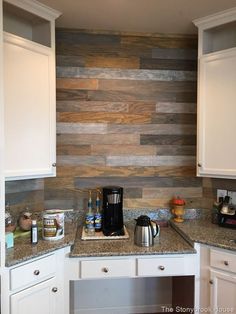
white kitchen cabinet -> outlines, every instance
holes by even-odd
[[[4,49],[4,92],[5,126],[5,172],[6,180],[12,180],[53,176],[56,174],[56,144],[55,69],[55,27],[54,22],[59,13],[46,7],[35,1],[23,0],[25,1],[11,0],[5,0],[3,8]]]
[[[65,256],[69,251],[70,247],[66,247],[30,260],[26,262],[20,263],[6,269],[3,282],[5,289],[2,290],[2,313],[7,314],[32,314],[30,313],[39,314],[65,314],[64,305],[65,307],[64,300],[65,300],[64,293],[64,283],[65,263],[64,265]]]
[[[226,250],[214,248],[209,246],[201,245],[200,248],[201,263],[200,268],[200,309],[209,309],[208,312],[221,313],[236,313],[236,253]]]
[[[236,313],[236,274],[232,275],[232,274],[221,271],[210,270],[210,276],[211,290],[210,288],[211,296],[211,303],[210,307],[212,311],[212,312],[216,313],[219,312]]]
[[[56,310],[56,292],[57,294],[56,287],[56,280],[53,278],[45,281],[41,283],[17,293],[10,296],[10,300],[11,314],[23,314],[27,313],[42,314],[54,314],[58,313]]]
[[[224,310],[225,312],[236,313],[236,254],[229,252],[220,250],[216,250],[211,248],[210,251],[210,287],[211,285],[210,292],[211,299],[210,297],[211,310],[214,312],[219,312]]]
[[[135,260],[133,259],[104,259],[100,260],[82,260],[80,263],[81,275],[81,279],[100,278],[108,278],[127,277],[131,277],[135,276]]]
[[[163,256],[159,256],[158,258],[137,258],[137,275],[142,277],[147,276],[154,276],[158,277],[167,276],[183,276],[192,275],[195,267],[196,267],[196,257],[191,255],[182,256],[180,255],[167,255]]]
[[[172,308],[172,294],[173,288],[172,277],[181,278],[183,276],[194,281],[193,276],[198,280],[198,254],[171,254],[131,256],[115,256],[74,258],[66,257],[65,260],[65,314],[72,313],[150,313],[163,312],[163,308]],[[198,306],[198,296],[195,299],[195,305]],[[188,300],[193,297],[190,292]]]
[[[236,134],[236,126],[235,122],[236,110],[235,102],[236,96],[236,35],[236,9],[234,9],[193,21],[199,27],[198,70],[198,109],[197,114],[198,118],[197,127],[197,175],[201,176],[225,178],[236,178],[236,161],[235,157],[236,151],[236,146],[234,142],[234,134]]]
[[[2,0],[0,0],[0,276],[2,267],[5,265],[5,192],[4,169],[4,115],[3,94],[3,71],[2,73],[3,65],[3,52],[2,47],[3,47],[2,24]]]

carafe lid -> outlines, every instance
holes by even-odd
[[[151,222],[150,223],[150,218],[146,215],[142,215],[138,217],[137,220],[137,225],[142,226],[149,226]]]

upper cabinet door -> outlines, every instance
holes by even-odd
[[[199,27],[198,70],[198,112],[197,145],[197,175],[201,176],[225,178],[236,178],[236,147],[234,139],[236,132],[236,126],[235,122],[236,112],[236,9],[232,9],[193,22]]]
[[[22,2],[28,6],[19,8],[17,0],[4,2],[4,59],[4,86],[5,128],[5,172],[6,180],[12,180],[55,176],[56,172],[56,122],[55,69],[55,52],[54,25],[55,13],[52,20],[45,19],[52,16],[44,16],[45,10],[47,14],[51,13],[50,9],[43,7],[43,10],[37,2],[27,1]],[[33,3],[32,12],[27,11]],[[38,8],[38,15],[34,14]]]

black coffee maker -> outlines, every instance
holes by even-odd
[[[103,188],[103,217],[102,230],[104,235],[107,236],[117,236],[124,235],[123,214],[123,189],[122,187],[114,186],[108,186]]]

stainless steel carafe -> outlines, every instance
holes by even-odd
[[[156,222],[152,221],[149,217],[145,215],[141,215],[135,220],[137,221],[134,232],[134,243],[139,246],[143,246],[147,247],[155,245],[154,244],[154,238],[159,235],[160,229],[160,228]]]

